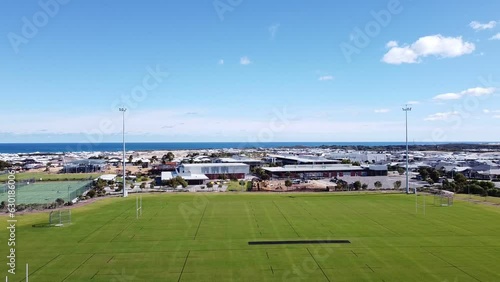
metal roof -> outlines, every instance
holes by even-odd
[[[363,168],[358,166],[344,165],[287,165],[283,167],[263,167],[263,169],[272,172],[284,172],[291,171],[289,172],[310,171],[360,171],[364,170]]]

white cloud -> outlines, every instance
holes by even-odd
[[[420,63],[422,57],[433,56],[444,58],[450,58],[472,53],[475,49],[475,45],[470,42],[464,42],[462,37],[445,37],[439,34],[422,37],[410,45],[401,46],[394,46],[383,56],[382,61],[389,64],[416,63]],[[394,45],[393,41],[389,41],[386,46]]]
[[[222,59],[221,58],[218,62],[219,65],[223,65],[224,64],[224,60]]]
[[[440,94],[434,97],[433,96],[433,100],[439,101],[448,100],[455,100],[460,99],[466,95],[478,97],[483,96],[489,95],[495,92],[497,90],[496,89],[492,87],[486,88],[480,87],[476,87],[474,88],[470,88],[457,93],[448,93]]]
[[[493,118],[498,119],[500,119],[500,115],[494,115]]]
[[[423,120],[430,121],[437,121],[448,120],[451,116],[460,114],[457,112],[459,111],[454,111],[450,112],[443,112],[429,115]]]
[[[333,80],[334,78],[333,76],[329,75],[324,75],[326,76],[321,76],[317,79],[320,81],[326,81]]]
[[[391,110],[387,109],[375,109],[374,112],[377,113],[387,113]]]
[[[410,105],[416,105],[421,103],[418,101],[409,101],[405,104]]]
[[[271,39],[274,39],[277,33],[280,26],[280,24],[279,23],[271,25],[268,29],[269,33],[270,33]]]
[[[382,59],[383,62],[390,64],[414,63],[419,63],[418,59],[419,55],[413,50],[408,46],[404,47],[394,47],[389,50],[384,56]]]
[[[396,47],[398,46],[398,42],[396,41],[389,41],[386,45],[387,48],[391,48]]]
[[[485,23],[484,24],[477,21],[473,21],[468,25],[472,28],[477,31],[482,30],[491,29],[495,27],[497,23],[496,21],[492,21]]]
[[[483,109],[483,113],[487,114],[491,111],[490,110],[486,109]]]
[[[240,58],[240,64],[243,65],[248,65],[252,63],[250,59],[246,56],[244,56]]]
[[[493,36],[488,39],[490,40],[500,40],[500,33],[498,33]]]
[[[470,88],[461,92],[462,95],[469,95],[478,97],[481,96],[489,95],[495,92],[496,89],[492,87],[486,88],[480,87],[476,87],[474,88]]]
[[[440,94],[434,97],[433,99],[436,100],[456,100],[461,98],[462,96],[460,94],[456,93],[447,93],[443,94]]]

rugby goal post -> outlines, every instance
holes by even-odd
[[[138,194],[140,195],[136,195],[136,219],[139,219],[137,218],[142,217],[142,194]]]
[[[67,209],[61,209],[63,210],[58,210],[50,212],[49,217],[49,224],[53,226],[63,226],[69,224],[71,224],[71,210]]]

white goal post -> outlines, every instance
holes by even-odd
[[[434,196],[434,205],[436,206],[440,206],[444,207],[449,206],[453,206],[454,193],[449,191],[443,190],[439,190]]]
[[[142,194],[138,194],[140,195],[136,195],[136,219],[137,219],[141,216],[142,218]]]
[[[62,210],[51,211],[49,215],[49,224],[55,226],[62,226],[66,224],[71,224],[71,210],[67,209],[60,209]]]

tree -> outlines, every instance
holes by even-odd
[[[128,162],[131,163],[132,163],[133,159],[133,157],[131,154],[128,159]]]
[[[9,163],[5,161],[1,160],[0,161],[0,171],[5,170],[5,169],[10,167],[13,166]]]
[[[336,184],[337,186],[336,185],[336,190],[346,190],[348,187],[348,183],[346,181],[342,180],[338,180]]]
[[[205,185],[209,188],[212,188],[214,186],[213,182],[209,182]]]
[[[382,187],[382,183],[380,181],[376,181],[374,184],[375,188],[380,189]]]
[[[94,198],[96,194],[96,191],[93,189],[92,189],[87,192],[87,196],[91,197],[89,198]]]
[[[356,161],[352,162],[352,165],[355,166],[360,166],[361,165],[360,162]]]
[[[175,155],[171,152],[167,152],[166,157],[166,158],[168,162],[172,162],[175,158]]]
[[[353,184],[353,188],[356,190],[360,190],[362,186],[362,183],[359,181],[355,181]]]
[[[288,179],[286,180],[285,181],[285,186],[287,187],[291,187],[292,185],[292,181]]]
[[[457,192],[463,192],[465,191],[465,187],[467,184],[467,179],[463,174],[459,173],[457,173],[454,177],[454,182],[456,187],[455,190]]]
[[[341,162],[341,164],[351,164],[351,160],[349,159],[342,159]]]
[[[487,191],[491,189],[495,189],[495,184],[493,182],[487,181],[480,181],[479,184],[483,189]]]
[[[154,163],[158,161],[158,157],[155,155],[150,158],[151,163]]]
[[[401,167],[398,167],[397,170],[400,175],[403,175],[405,171],[405,169]]]
[[[440,182],[439,181],[439,179],[441,176],[440,171],[433,168],[430,171],[430,176],[429,174],[430,179],[432,179],[434,183]]]
[[[176,182],[184,188],[185,188],[189,185],[188,184],[182,177],[178,176],[175,179]]]
[[[146,188],[146,184],[147,183],[143,182],[140,184],[140,188],[142,189]]]
[[[100,178],[95,182],[95,187],[97,190],[101,190],[104,189],[104,188],[108,183],[104,180]]]
[[[269,179],[269,175],[267,174],[265,170],[259,167],[259,168],[256,169],[256,173],[255,174],[262,180],[267,180]]]
[[[429,173],[427,169],[428,168],[422,167],[419,168],[419,173],[422,178],[422,180],[425,180],[423,181],[427,180],[428,176],[429,178]]]
[[[394,189],[398,190],[399,189],[400,189],[402,182],[400,180],[396,180],[398,181],[394,182]]]
[[[57,198],[56,201],[56,205],[60,206],[64,205],[64,200],[60,198]]]
[[[362,184],[362,189],[365,190],[368,188],[368,185],[365,183]]]

